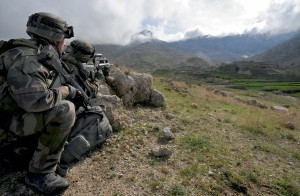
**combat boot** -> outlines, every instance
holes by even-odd
[[[41,192],[45,194],[58,194],[65,190],[69,185],[67,181],[65,179],[58,175],[54,173],[42,174],[33,173],[29,172],[25,179],[25,182],[26,184],[35,188]]]

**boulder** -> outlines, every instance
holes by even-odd
[[[153,85],[153,79],[151,75],[146,73],[126,72],[121,71],[119,68],[112,66],[110,73],[110,77],[107,78],[107,82],[117,96],[122,99],[123,103],[125,107],[130,107],[135,104],[142,103],[150,104],[156,107],[160,107],[164,105],[165,100],[162,94],[154,89],[152,85]]]
[[[271,106],[271,109],[274,110],[285,112],[288,112],[288,108],[281,106]]]

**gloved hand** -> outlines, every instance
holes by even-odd
[[[67,85],[68,89],[69,89],[69,93],[67,97],[65,98],[71,101],[75,98],[78,90],[72,86],[71,85]]]
[[[79,107],[80,106],[84,103],[84,97],[81,92],[77,89],[70,85],[67,85],[69,89],[69,94],[66,99],[67,99],[74,103],[75,105],[75,106]]]

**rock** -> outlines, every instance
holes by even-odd
[[[215,175],[214,172],[213,172],[209,170],[208,172],[208,176],[214,176]]]
[[[118,67],[112,67],[110,73],[110,77],[106,79],[107,82],[117,96],[121,98],[125,107],[130,107],[136,104],[141,103],[150,104],[156,107],[164,106],[165,102],[164,96],[159,92],[153,89],[153,79],[151,75],[146,73],[126,72],[121,71]]]
[[[168,113],[166,115],[166,119],[170,120],[175,118],[176,116],[174,114]]]
[[[149,104],[153,105],[155,107],[161,107],[165,106],[165,97],[158,91],[154,89],[151,94],[150,99],[150,100]]]
[[[193,105],[191,105],[193,109],[198,109],[198,105],[194,103],[191,104]]]
[[[215,89],[214,94],[218,94],[224,96],[225,97],[233,95],[230,93],[230,92],[218,90],[216,90]]]
[[[247,104],[250,105],[256,106],[257,105],[257,101],[255,100],[247,100]]]
[[[156,157],[170,157],[172,155],[172,151],[164,147],[161,148],[160,146],[159,149],[153,149],[150,153],[150,155],[152,155]]]
[[[213,91],[216,90],[212,87],[206,87],[206,90],[209,91]]]
[[[288,112],[288,108],[281,106],[271,106],[271,109],[274,110],[285,112]]]
[[[288,123],[287,121],[285,125],[288,129],[292,130],[296,129],[295,128],[294,124],[292,122],[288,121]]]
[[[242,100],[239,96],[235,96],[235,100],[239,101],[243,101]]]
[[[256,105],[260,108],[262,109],[266,109],[267,107],[267,106],[261,103],[257,103]]]
[[[90,104],[94,106],[99,106],[97,105],[102,106],[100,105],[106,106],[108,105],[112,107],[113,109],[123,107],[123,104],[121,99],[115,95],[98,95],[97,98],[93,98],[90,100]]]
[[[175,138],[174,134],[172,133],[169,127],[167,127],[163,129],[163,138],[161,139],[167,140],[171,140]]]
[[[100,86],[99,84],[98,91],[100,92],[97,92],[101,95],[99,96],[104,95],[112,95],[109,89],[108,85],[104,84],[106,85],[101,84]]]
[[[273,94],[280,95],[287,95],[287,94],[283,92],[278,90],[276,90],[272,91]]]

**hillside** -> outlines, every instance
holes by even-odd
[[[125,129],[115,133],[107,143],[93,152],[85,159],[72,167],[67,178],[71,185],[63,195],[226,195],[300,195],[300,155],[299,151],[300,133],[300,100],[291,97],[253,91],[243,91],[211,86],[195,85],[158,78],[154,78],[154,87],[165,95],[167,102],[166,108],[151,108],[139,105],[128,110],[126,117],[130,118]],[[3,195],[39,195],[28,188],[22,183],[25,173],[21,171],[0,176],[0,190]],[[174,139],[162,140],[163,132],[168,127],[174,135]],[[169,156],[154,156],[158,148],[171,150]],[[271,106],[286,106],[285,111],[273,110]]]
[[[273,36],[266,34],[253,34],[235,35],[220,37],[204,36],[173,42],[164,42],[159,40],[149,31],[143,31],[132,36],[132,43],[124,46],[118,45],[95,45],[96,51],[107,57],[110,62],[117,64],[121,64],[142,71],[149,71],[151,72],[158,68],[172,68],[177,66],[189,58],[197,57],[209,62],[244,60],[254,55],[265,51],[289,39],[297,33],[295,32]]]
[[[273,36],[268,34],[251,34],[233,35],[221,37],[207,36],[203,36],[196,38],[190,39],[169,43],[169,45],[180,50],[188,52],[206,60],[217,61],[232,61],[241,60],[262,52],[272,48],[277,45],[291,38],[296,32],[295,32],[285,34]]]
[[[251,59],[258,61],[262,61],[279,65],[282,67],[286,67],[291,68],[296,67],[300,68],[300,32],[299,34],[292,38],[286,41],[267,51],[261,54],[255,56]]]
[[[194,57],[194,55],[163,45],[160,43],[155,43],[147,42],[140,44],[136,45],[120,46],[106,46],[96,45],[95,47],[97,51],[98,51],[108,58],[111,63],[117,64],[121,64],[127,67],[133,68],[140,71],[152,71],[158,68],[166,68],[179,66],[181,62],[182,62],[189,58]]]

